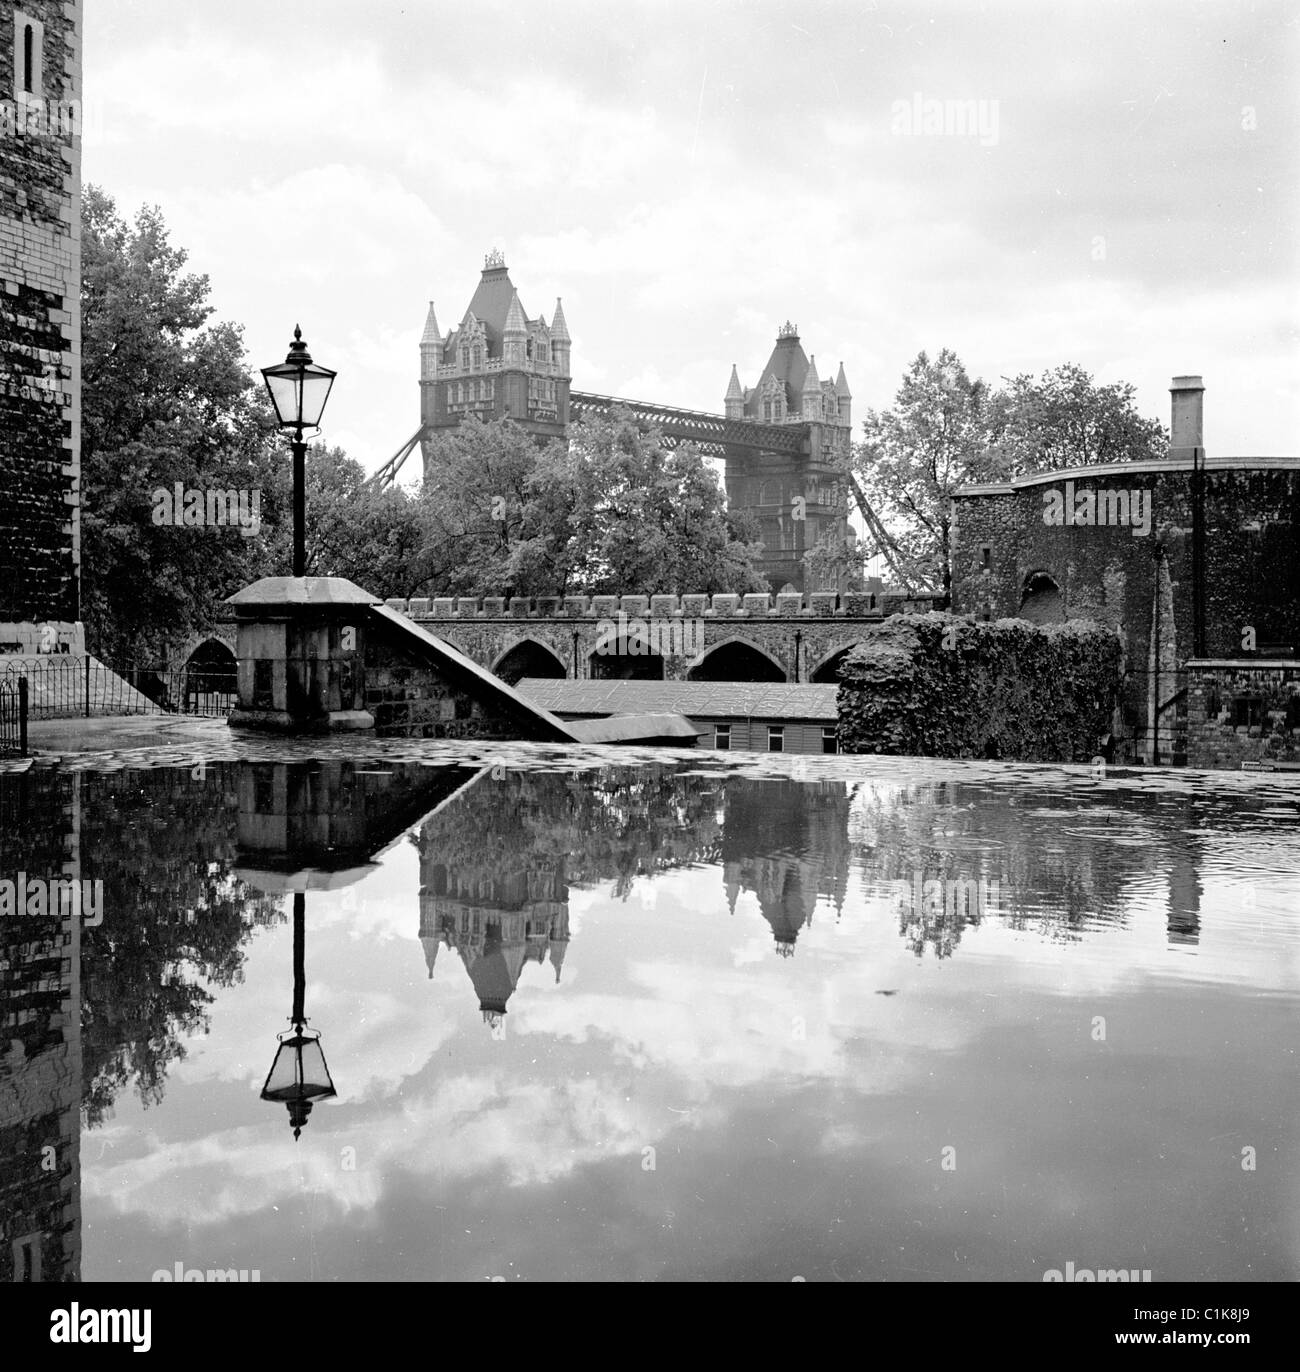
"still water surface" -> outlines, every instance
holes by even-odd
[[[629,1279],[1030,1280],[1064,1267],[1148,1269],[1154,1281],[1300,1278],[1296,1041],[1300,990],[1300,788],[1257,777],[1090,775],[1078,769],[874,759],[784,759],[512,749],[492,766],[442,745],[336,758],[0,776],[0,879],[73,871],[104,883],[101,924],[14,912],[4,926],[0,1050],[0,1260],[35,1276],[148,1281],[157,1271],[241,1269],[264,1280]],[[338,1094],[316,1106],[295,1143],[285,1106],[258,1099],[294,997],[294,889],[304,904],[305,1005]]]

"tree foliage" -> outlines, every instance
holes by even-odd
[[[507,421],[484,425],[471,418],[458,433],[435,439],[422,499],[429,538],[427,550],[432,588],[442,594],[550,595],[615,593],[634,594],[755,590],[766,584],[754,564],[759,552],[752,529],[727,514],[718,480],[692,446],[668,447],[654,428],[644,429],[625,415],[576,425],[567,445],[557,441],[540,448],[524,430]]]
[[[862,440],[854,449],[845,475],[867,525],[869,549],[881,552],[895,577],[908,589],[951,588],[951,498],[960,486],[1085,465],[1165,457],[1168,435],[1160,424],[1136,412],[1133,385],[1122,383],[1101,386],[1078,364],[1065,364],[1035,379],[1027,374],[1005,379],[1001,390],[970,376],[954,352],[944,348],[933,361],[924,350],[910,363],[891,408],[866,413]]]
[[[274,527],[286,499],[283,465],[271,457],[269,411],[245,365],[240,326],[213,321],[206,276],[185,273],[186,251],[171,245],[160,211],[143,207],[128,226],[110,197],[93,185],[83,195],[82,369],[83,381],[82,473],[82,611],[92,648],[114,660],[160,657],[165,641],[211,624],[221,599],[262,573],[272,555],[267,539],[243,536],[237,527],[181,527],[153,522],[153,492],[160,489],[260,491],[260,521]]]

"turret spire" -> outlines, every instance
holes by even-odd
[[[552,340],[567,343],[571,342],[560,298],[558,296],[550,331]]]
[[[725,397],[726,400],[734,400],[738,399],[743,400],[744,393],[739,380],[737,366],[733,363],[730,380]]]
[[[442,338],[436,317],[434,303],[431,299],[423,332],[420,342],[422,346],[441,346]]]

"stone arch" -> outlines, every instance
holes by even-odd
[[[220,714],[234,708],[237,697],[237,661],[234,648],[224,635],[212,633],[202,635],[183,660],[173,682],[178,707],[183,713]]]
[[[650,646],[634,633],[607,638],[600,637],[595,648],[588,655],[588,677],[594,680],[642,680],[661,681],[665,679],[665,660],[659,653],[649,650]]]
[[[1058,583],[1048,571],[1039,569],[1028,574],[1023,584],[1019,613],[1019,617],[1037,625],[1064,622],[1066,618],[1064,600]]]
[[[512,641],[497,656],[491,668],[494,674],[509,685],[513,686],[524,677],[540,677],[554,679],[564,679],[567,675],[567,666],[557,651],[548,644],[531,637],[521,636]]]
[[[847,655],[860,644],[861,640],[856,639],[841,643],[827,651],[817,663],[807,674],[806,679],[809,683],[820,684],[839,684],[839,672]]]
[[[180,644],[179,649],[174,650],[170,660],[172,666],[183,670],[200,646],[209,641],[216,641],[230,650],[232,656],[236,655],[236,630],[234,624],[220,624],[206,631],[192,634]]]
[[[784,683],[788,680],[787,671],[772,654],[743,636],[734,635],[706,648],[689,668],[686,679],[697,681],[734,681]]]

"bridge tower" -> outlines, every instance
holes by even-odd
[[[511,280],[503,255],[495,249],[486,256],[481,278],[458,327],[442,335],[431,300],[420,345],[421,418],[426,475],[430,455],[427,439],[439,433],[454,431],[468,414],[485,420],[510,418],[541,439],[564,437],[569,421],[571,339],[559,299],[549,326],[543,314],[529,319]]]
[[[804,352],[796,326],[787,321],[778,331],[775,346],[755,386],[744,388],[734,365],[724,400],[726,418],[770,425],[806,426],[809,436],[803,452],[766,452],[749,446],[727,445],[725,464],[725,480],[729,507],[756,515],[766,550],[761,567],[776,591],[787,582],[799,590],[832,589],[805,585],[804,555],[822,536],[844,537],[848,530],[841,461],[848,455],[851,431],[851,393],[841,362],[835,381],[820,378],[815,361]]]

